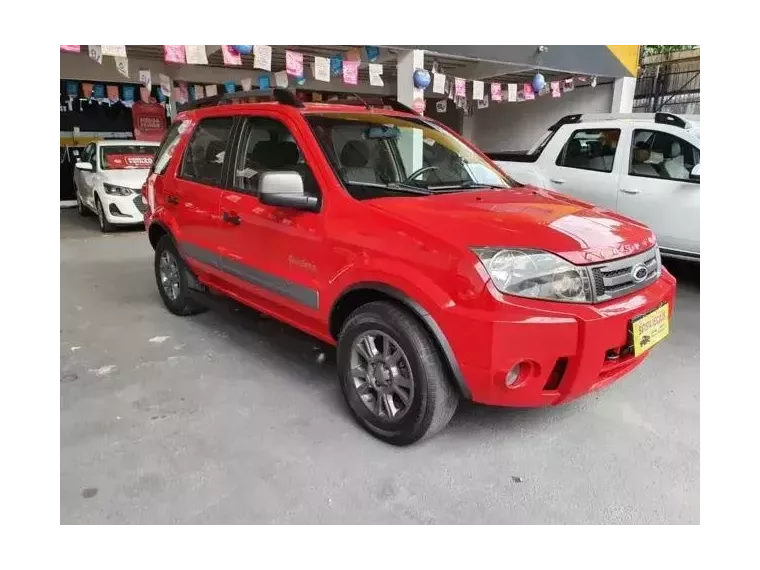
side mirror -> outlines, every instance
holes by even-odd
[[[262,203],[269,205],[315,212],[319,210],[319,202],[317,197],[307,195],[304,190],[303,179],[299,173],[287,171],[271,171],[260,174],[258,196]]]
[[[695,180],[699,181],[700,179],[700,165],[698,164],[692,168],[690,175],[691,180]]]
[[[93,167],[91,163],[87,162],[77,162],[75,165],[76,168],[80,170],[87,171],[92,171]]]

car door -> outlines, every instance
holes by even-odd
[[[559,140],[567,140],[558,150],[557,144],[550,144],[542,159],[542,168],[549,188],[561,193],[576,197],[601,207],[614,211],[617,206],[617,192],[619,175],[618,164],[618,142],[622,131],[618,128],[593,128],[576,125],[568,137]]]
[[[233,130],[235,118],[229,116],[204,118],[197,123],[189,137],[176,178],[166,181],[161,192],[167,209],[176,221],[179,231],[177,238],[180,251],[194,270],[201,275],[213,275],[218,266],[218,252],[223,233],[220,215],[220,203],[224,190]]]
[[[620,179],[618,206],[620,213],[643,223],[653,230],[664,253],[684,253],[698,256],[700,249],[700,183],[698,177],[692,179],[691,172],[699,162],[699,146],[670,131],[654,127],[645,129],[635,129],[627,145],[630,149],[630,161]]]
[[[323,215],[318,212],[310,212],[262,204],[257,196],[259,174],[270,171],[296,171],[301,175],[306,192],[321,198],[322,194],[312,166],[314,158],[305,153],[304,135],[288,117],[264,111],[254,116],[247,116],[241,127],[233,171],[231,188],[224,193],[221,206],[224,229],[220,249],[221,265],[226,274],[227,284],[232,291],[261,307],[270,309],[286,317],[288,309],[299,315],[307,314],[316,317],[319,310],[320,273],[326,270],[320,260],[323,254]]]

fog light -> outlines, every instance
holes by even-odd
[[[505,377],[505,383],[507,387],[511,387],[515,385],[519,380],[521,375],[522,367],[522,363],[518,363],[513,367],[509,370]]]

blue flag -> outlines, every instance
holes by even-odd
[[[135,87],[131,85],[123,85],[123,100],[129,102],[134,101],[135,91]]]
[[[330,58],[330,70],[332,75],[339,75],[342,73],[342,69],[343,61],[341,55],[335,55]]]
[[[236,91],[236,83],[233,81],[228,81],[224,83],[225,92],[228,93],[232,93]]]
[[[66,81],[66,92],[69,97],[77,97],[79,94],[79,86],[78,82],[74,81]]]

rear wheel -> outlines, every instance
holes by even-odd
[[[176,315],[187,316],[204,312],[206,309],[191,298],[190,290],[188,285],[189,281],[188,271],[170,235],[164,235],[157,243],[155,251],[154,268],[158,290],[165,305],[169,311]]]
[[[429,333],[417,319],[395,304],[383,301],[369,303],[354,311],[342,328],[338,344],[338,366],[341,388],[349,408],[360,425],[377,438],[395,445],[409,445],[423,438],[432,436],[447,425],[457,408],[459,396],[449,381],[437,349]]]

